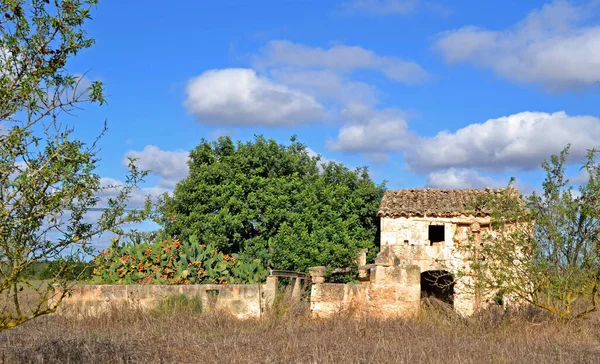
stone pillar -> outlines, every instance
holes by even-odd
[[[266,282],[264,295],[265,303],[265,307],[267,308],[272,308],[277,293],[278,283],[278,278],[275,276],[268,276]]]
[[[309,268],[309,274],[311,278],[312,285],[311,286],[310,307],[312,314],[313,318],[329,315],[323,311],[325,311],[322,302],[323,297],[323,293],[321,288],[324,286],[326,271],[326,266],[319,266],[315,267]]]
[[[395,256],[393,252],[388,245],[379,252],[375,260],[375,264],[378,266],[398,266],[400,263],[399,259]]]
[[[292,286],[293,284],[292,293],[292,298],[295,299],[299,299],[302,295],[302,278],[298,277],[294,278],[293,279]]]
[[[370,278],[371,282],[367,289],[367,307],[369,315],[384,318],[415,317],[419,314],[421,289],[420,280],[420,267],[416,266],[391,266],[375,265],[371,270]]]
[[[356,264],[359,266],[358,275],[359,280],[363,281],[368,280],[369,274],[368,269],[363,268],[366,266],[367,260],[367,255],[368,249],[364,248],[366,249],[361,249],[358,254],[356,260]],[[360,268],[363,267],[362,269]]]
[[[471,231],[474,237],[475,251],[475,260],[476,264],[479,264],[480,258],[480,232],[481,230],[479,222],[474,222],[471,226]],[[481,289],[480,287],[481,283],[481,279],[480,275],[481,273],[481,269],[477,268],[476,276],[475,289],[475,301],[474,305],[475,311],[481,307]]]
[[[325,279],[326,271],[326,267],[324,266],[319,266],[315,267],[309,268],[309,275],[311,276],[311,280],[313,284],[320,284],[324,283]]]
[[[367,250],[365,247],[365,249],[361,249],[358,253],[356,259],[356,263],[359,267],[362,266],[366,265],[368,248]]]
[[[421,303],[421,267],[414,265],[406,266],[406,284],[399,297],[404,303],[405,309],[405,315],[409,317],[416,317],[419,315]]]

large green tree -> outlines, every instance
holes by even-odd
[[[177,185],[172,197],[166,196],[161,208],[160,221],[169,235],[184,239],[196,234],[202,243],[211,243],[227,253],[239,253],[254,258],[259,258],[273,269],[305,270],[314,265],[341,267],[351,266],[358,250],[368,248],[374,251],[378,237],[378,220],[377,211],[384,189],[384,185],[377,185],[371,180],[366,168],[351,170],[336,162],[322,163],[319,157],[310,156],[305,146],[292,137],[290,145],[283,145],[258,135],[253,141],[235,143],[227,136],[215,142],[202,141],[190,154],[190,175]]]
[[[68,122],[74,120],[71,116],[87,104],[104,102],[101,82],[87,84],[82,75],[74,74],[67,69],[68,60],[93,44],[83,27],[96,0],[0,0],[0,330],[13,327],[38,316],[54,312],[68,291],[69,264],[64,264],[55,277],[43,283],[31,282],[27,273],[32,266],[40,262],[61,260],[72,252],[89,252],[90,239],[104,232],[118,230],[122,223],[137,221],[144,216],[140,211],[124,212],[128,196],[145,175],[134,167],[125,184],[108,201],[100,217],[95,219],[89,217],[90,209],[97,207],[102,193],[105,189],[95,171],[99,159],[96,138],[87,143],[77,137]]]

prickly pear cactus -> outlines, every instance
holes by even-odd
[[[212,283],[224,284],[235,283],[255,283],[263,281],[268,274],[266,269],[259,260],[244,259],[237,255],[230,256],[219,251],[211,245],[199,244],[196,237],[192,236],[186,243],[178,240],[169,240],[154,242],[144,242],[136,244],[129,242],[121,243],[116,239],[111,241],[111,246],[107,249],[103,250],[92,260],[96,267],[93,272],[92,281],[98,284],[189,284]]]

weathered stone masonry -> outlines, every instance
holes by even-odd
[[[161,300],[178,295],[185,295],[190,298],[197,297],[201,300],[203,311],[223,311],[228,312],[239,318],[259,318],[265,307],[264,293],[265,285],[254,284],[250,285],[217,285],[210,284],[206,285],[77,285],[73,287],[71,296],[64,299],[61,305],[61,314],[96,314],[107,309],[112,305],[128,304],[141,308],[151,308],[158,304]]]
[[[485,300],[476,293],[464,288],[473,282],[455,281],[451,278],[454,270],[465,265],[466,258],[460,255],[455,248],[459,244],[478,243],[479,233],[490,229],[489,211],[484,208],[473,211],[469,205],[478,195],[499,193],[499,190],[461,190],[411,189],[395,191],[386,191],[379,210],[381,225],[381,248],[375,264],[366,265],[366,251],[361,251],[358,258],[360,284],[324,284],[326,267],[316,267],[309,270],[312,282],[310,304],[313,317],[330,317],[340,312],[384,318],[401,317],[414,317],[418,315],[422,295],[432,295],[451,303],[458,312],[464,315],[472,314]],[[278,282],[276,276],[270,276],[265,284],[245,285],[199,285],[177,286],[141,285],[130,286],[90,285],[75,286],[72,297],[65,299],[63,309],[94,313],[105,309],[113,303],[134,303],[142,307],[150,307],[166,297],[182,294],[192,297],[200,297],[204,311],[217,310],[227,311],[240,318],[258,318],[272,305],[276,295]],[[304,275],[292,278],[293,298],[300,299]],[[431,281],[449,276],[450,287],[442,289]]]
[[[310,272],[313,282],[311,290],[311,309],[313,317],[320,318],[327,318],[343,312],[358,316],[365,315],[382,318],[414,317],[418,315],[420,302],[420,270],[417,266],[407,267],[375,265],[370,268],[370,282],[366,284],[331,284],[323,283],[325,274],[325,267],[313,267]]]
[[[381,250],[375,265],[362,265],[359,269],[359,278],[364,280],[363,285],[348,285],[316,283],[312,286],[311,308],[315,317],[327,317],[340,310],[353,310],[365,314],[386,317],[396,316],[409,317],[418,315],[421,295],[432,295],[451,303],[460,314],[469,315],[482,305],[482,299],[477,293],[464,288],[472,284],[464,279],[453,282],[452,274],[460,267],[464,268],[466,257],[461,256],[454,247],[460,244],[470,244],[470,237],[477,238],[481,232],[490,229],[490,215],[485,206],[473,209],[473,203],[477,197],[486,194],[498,194],[501,190],[483,189],[446,190],[434,189],[409,189],[385,192],[379,211],[381,227]],[[447,286],[439,280],[446,280]],[[318,273],[317,269],[310,274]]]

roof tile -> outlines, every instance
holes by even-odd
[[[476,197],[485,194],[498,194],[502,190],[489,188],[483,189],[435,189],[427,188],[425,189],[412,189],[394,190],[386,191],[383,197],[379,210],[379,216],[384,217],[409,217],[413,216],[442,217],[454,217],[464,215],[487,216],[490,210],[483,206],[476,208],[473,214],[471,210]]]

